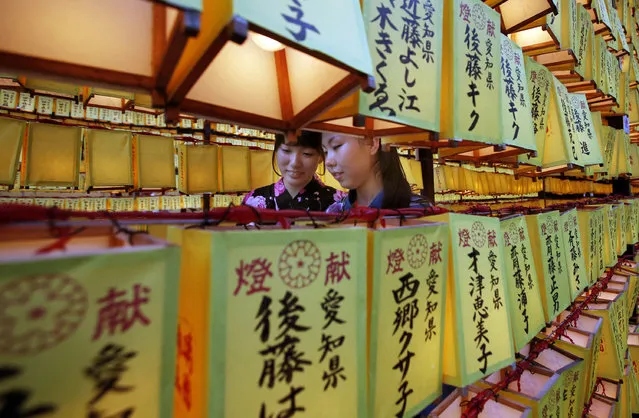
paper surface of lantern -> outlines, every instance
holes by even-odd
[[[2,412],[14,417],[35,411],[54,418],[108,414],[136,414],[166,418],[171,416],[171,399],[165,395],[174,385],[175,332],[177,323],[177,293],[179,265],[179,248],[136,235],[132,246],[125,248],[106,230],[86,230],[68,242],[66,252],[35,256],[34,251],[55,242],[45,226],[35,229],[14,231],[33,238],[27,239],[4,234],[0,247],[2,276],[0,288],[3,309],[2,320],[6,324],[0,350],[3,379],[3,397],[27,396],[28,403],[4,403]],[[42,384],[51,375],[65,376],[54,385]],[[32,312],[31,320],[24,312]]]
[[[628,339],[629,363],[631,367],[630,381],[631,400],[632,398],[631,406],[633,413],[637,413],[639,410],[639,342],[639,334],[634,332],[628,334]]]
[[[205,144],[193,145],[182,142],[178,146],[178,190],[183,193],[189,194],[206,193],[213,193],[217,192],[218,186],[218,146],[214,144]]]
[[[374,74],[378,83],[376,90],[369,94],[358,92],[343,100],[316,120],[323,123],[311,125],[320,129],[348,132],[361,135],[387,136],[418,132],[422,130],[439,131],[440,117],[440,83],[432,80],[441,80],[442,56],[443,2],[430,0],[403,5],[385,0],[365,0],[362,5],[369,49],[375,70]],[[372,118],[366,121],[354,120],[362,117]]]
[[[523,54],[520,48],[504,35],[501,35],[501,74],[502,78],[501,87],[501,102],[507,111],[503,112],[502,127],[503,143],[528,150],[537,151],[529,93]]]
[[[445,383],[460,387],[465,386],[511,363],[514,357],[513,345],[503,343],[512,341],[509,313],[509,298],[504,277],[503,243],[498,219],[458,214],[448,214],[427,218],[434,220],[448,222],[450,231],[449,279],[447,286],[443,373]]]
[[[250,175],[249,150],[247,147],[233,146],[221,146],[218,150],[219,160],[218,164],[219,192],[234,192],[249,191],[250,187]]]
[[[502,143],[501,122],[502,111],[501,100],[501,77],[500,70],[501,44],[499,34],[500,21],[499,14],[478,0],[456,0],[445,3],[444,16],[443,50],[448,52],[443,55],[441,101],[441,135],[445,138],[457,138],[492,144]]]
[[[379,229],[369,233],[374,248],[370,255],[373,266],[372,279],[370,370],[370,394],[369,417],[403,416],[408,417],[417,414],[441,394],[443,345],[446,286],[445,280],[448,268],[448,226],[444,224]]]
[[[174,156],[175,152],[173,138],[169,137],[146,135],[135,135],[133,139],[134,184],[135,188],[147,189],[176,188],[175,165]]]
[[[551,321],[572,302],[564,249],[560,228],[561,222],[559,212],[554,211],[526,217],[533,251],[534,260],[540,282],[542,300],[547,321]]]
[[[274,170],[272,164],[272,157],[273,153],[271,151],[255,150],[251,149],[249,152],[250,162],[250,169],[251,179],[250,186],[251,190],[272,184],[272,176],[268,175]]]
[[[609,205],[603,205],[604,221],[603,223],[604,263],[606,267],[611,267],[617,263],[617,237],[618,231],[617,229],[618,225],[616,215],[617,217],[617,206],[608,204]]]
[[[271,415],[290,410],[292,403],[313,415],[367,417],[366,402],[366,230],[361,228],[310,230],[263,230],[259,231],[227,230],[169,230],[169,240],[181,241],[183,259],[181,277],[190,279],[181,281],[179,325],[192,331],[193,369],[190,379],[192,392],[191,403],[185,403],[176,387],[175,417],[225,417]],[[296,368],[280,368],[286,353],[277,347],[284,347],[296,360]],[[245,373],[238,373],[238,367],[245,367]]]
[[[167,100],[169,104],[181,105],[182,111],[267,129],[283,131],[300,129],[348,95],[363,87],[369,92],[373,87],[373,68],[359,2],[355,0],[332,0],[319,3],[278,0],[267,4],[258,0],[212,0],[203,3],[201,35],[189,40],[167,87]],[[349,37],[342,37],[344,28],[349,28]],[[252,100],[245,100],[248,94]]]
[[[0,146],[3,150],[0,156],[0,184],[4,185],[13,186],[15,182],[18,165],[23,143],[24,134],[27,124],[23,121],[0,117]]]
[[[576,138],[577,153],[580,163],[586,166],[603,164],[603,160],[591,114],[588,105],[587,99],[584,94],[574,93],[567,93],[570,100],[569,106],[572,113],[574,131]]]
[[[120,131],[96,130],[87,130],[86,140],[88,168],[87,169],[87,185],[98,187],[129,186],[133,186],[132,136],[130,132]]]
[[[82,128],[52,125],[40,123],[30,123],[29,128],[26,161],[26,172],[23,179],[26,185],[33,186],[44,186],[77,187],[80,161],[82,133]]]
[[[513,278],[507,287],[509,294],[511,312],[510,316],[514,342],[514,350],[518,351],[534,337],[546,324],[537,275],[525,217],[519,216],[514,218],[501,221],[501,228],[504,239],[505,276]]]
[[[550,14],[555,14],[557,11],[557,5],[555,0],[540,0],[534,1],[508,0],[499,5],[499,11],[504,22],[505,33],[509,33],[514,32],[545,15]]]

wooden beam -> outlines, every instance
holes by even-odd
[[[224,29],[209,45],[203,53],[195,62],[185,76],[173,86],[169,85],[167,93],[167,103],[174,105],[179,105],[185,98],[188,93],[222,49],[228,41],[234,41],[240,44],[244,42],[248,36],[249,27],[247,21],[238,16],[234,16]]]
[[[300,129],[311,122],[322,113],[345,97],[359,88],[361,81],[360,76],[356,74],[349,74],[340,81],[334,86],[319,97],[294,116],[291,122],[292,129]]]
[[[166,6],[154,2],[153,7],[152,40],[152,66],[154,75],[158,73],[162,59],[162,55],[166,49],[166,27],[167,23],[166,14]]]
[[[333,124],[325,122],[314,122],[306,126],[307,129],[316,130],[326,131],[345,134],[349,135],[360,136],[365,136],[365,129],[363,128],[353,127],[341,125]]]
[[[4,51],[0,51],[0,68],[23,73],[47,76],[54,76],[58,78],[78,84],[85,82],[103,84],[132,91],[147,92],[153,89],[153,78],[148,76],[111,70],[100,68],[34,57]]]
[[[167,86],[174,71],[183,53],[189,38],[197,36],[200,30],[200,13],[192,11],[179,11],[167,43],[165,42],[164,48],[161,53],[161,57],[155,68],[155,89],[165,94]],[[163,35],[165,34],[166,20],[160,29],[161,21],[157,25],[154,19],[154,42],[156,36],[160,36],[156,32],[161,30]],[[156,52],[154,47],[154,58],[156,58]]]
[[[285,49],[274,52],[275,62],[275,66],[277,77],[279,95],[282,118],[287,122],[291,122],[294,116],[294,111],[293,106],[291,89],[287,58]]]
[[[226,122],[236,123],[242,125],[269,130],[273,130],[282,132],[292,130],[291,126],[286,122],[276,119],[249,113],[216,105],[201,102],[189,99],[187,99],[182,102],[181,111]]]

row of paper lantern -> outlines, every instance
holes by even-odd
[[[605,184],[586,181],[579,181],[555,178],[546,178],[543,180],[544,186],[543,190],[548,193],[563,195],[572,195],[579,194],[584,195],[588,194],[603,195],[607,196],[612,194],[613,188],[611,184]]]
[[[357,229],[323,231],[325,236],[298,231],[262,236],[259,255],[253,250],[258,244],[249,235],[169,228],[168,239],[182,244],[182,275],[179,316],[201,344],[193,347],[194,364],[210,364],[212,368],[206,376],[182,367],[180,372],[202,385],[187,404],[184,389],[176,389],[176,417],[245,415],[262,407],[276,408],[278,400],[288,394],[289,386],[276,384],[267,389],[269,360],[263,356],[279,341],[261,327],[292,292],[303,309],[298,309],[298,323],[310,329],[307,333],[290,333],[300,340],[300,350],[309,353],[316,343],[337,338],[340,342],[327,351],[340,366],[344,377],[335,385],[350,396],[343,398],[340,391],[323,390],[321,375],[328,376],[328,365],[320,360],[311,364],[290,383],[305,381],[316,395],[305,400],[306,411],[327,410],[334,416],[360,416],[367,407],[369,417],[412,416],[439,395],[442,381],[462,388],[479,381],[514,362],[514,352],[525,350],[532,338],[565,309],[610,266],[614,265],[627,240],[638,241],[639,225],[632,225],[639,208],[633,200],[626,204],[540,214],[503,220],[475,216],[450,214],[409,222],[399,229],[392,220],[382,229],[369,233],[372,248],[368,260],[370,318],[345,315],[357,312],[353,305],[358,294],[364,295],[366,286],[351,279],[366,272],[364,251],[357,247],[358,238],[362,249],[366,241]],[[356,335],[356,324],[370,322],[369,363],[357,359],[355,343],[347,349],[347,341]],[[239,403],[229,401],[247,390],[228,367],[243,363],[258,384],[251,391],[250,401]],[[343,322],[337,327],[320,308],[331,296],[340,296]],[[266,267],[280,280],[261,282],[270,288],[261,295],[252,272]],[[580,402],[592,392],[585,373],[578,379],[574,399]],[[227,397],[223,409],[214,408],[209,399],[223,387]],[[212,339],[226,344],[207,348],[205,341]],[[415,394],[404,402],[401,387]],[[428,225],[423,221],[444,221],[449,225]],[[361,368],[367,368],[369,387],[364,391],[366,378]],[[204,289],[195,285],[201,279],[208,283]],[[410,364],[401,361],[409,351]],[[524,402],[536,409],[533,398]],[[213,301],[209,296],[225,292]],[[617,375],[615,368],[605,376]],[[241,328],[248,332],[239,338]]]
[[[435,191],[438,193],[445,193],[450,191],[471,192],[481,195],[522,195],[541,192],[543,188],[543,183],[534,181],[532,178],[522,177],[517,179],[511,174],[490,172],[487,168],[486,171],[474,170],[469,167],[464,167],[443,165],[435,168],[434,173]]]
[[[127,368],[121,376],[134,395],[116,404],[153,416],[157,410],[173,410],[176,417],[235,417],[284,412],[293,396],[296,406],[314,415],[327,414],[336,417],[364,417],[413,416],[440,394],[442,381],[464,388],[513,363],[516,356],[547,323],[558,317],[581,292],[617,261],[626,244],[639,241],[638,201],[503,219],[453,214],[411,220],[387,219],[385,228],[371,229],[334,224],[326,228],[263,229],[254,232],[230,225],[209,229],[170,227],[166,235],[180,250],[135,235],[130,242],[100,232],[80,231],[63,254],[34,255],[33,251],[54,242],[46,225],[28,235],[15,226],[11,240],[2,240],[0,294],[12,291],[6,302],[11,316],[21,300],[40,308],[39,285],[49,284],[48,297],[60,297],[60,304],[80,292],[75,309],[96,318],[87,321],[70,311],[64,320],[75,327],[47,345],[25,342],[13,327],[3,339],[2,358],[22,371],[14,380],[17,385],[45,376],[44,363],[81,371],[112,351],[125,355]],[[58,416],[69,416],[93,406],[88,402],[96,396],[84,373],[70,373],[62,392],[49,385],[34,389],[41,400],[56,403]],[[604,315],[605,347],[598,364],[606,365],[606,376],[618,378],[621,372],[617,354],[622,348],[611,339],[624,333],[607,311],[624,320],[626,297],[611,289],[606,294],[617,293],[610,306],[589,308]],[[127,304],[122,325],[110,326],[111,298]],[[583,399],[589,385],[582,383],[574,396]],[[101,409],[116,405],[103,403]],[[296,367],[287,367],[294,358]]]
[[[0,184],[14,185],[22,151],[21,181],[23,186],[48,187],[78,187],[81,161],[86,161],[86,187],[117,187],[132,186],[137,189],[175,189],[188,194],[224,192],[245,192],[253,188],[272,183],[275,177],[271,163],[271,151],[255,149],[239,146],[191,144],[182,142],[177,145],[177,185],[176,180],[176,146],[173,138],[164,136],[133,134],[127,131],[90,129],[42,123],[26,122],[8,118],[0,118],[0,141],[6,151],[0,163]],[[83,136],[86,147],[83,154]]]

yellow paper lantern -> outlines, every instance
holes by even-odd
[[[218,151],[219,159],[218,166],[219,192],[245,192],[251,189],[250,178],[251,180],[249,157],[249,150],[247,147],[235,146],[221,146]]]
[[[201,144],[193,145],[186,143],[180,143],[178,146],[178,190],[183,193],[188,194],[211,193],[216,193],[218,186],[218,146],[214,144]]]
[[[87,170],[87,187],[96,187],[133,186],[132,136],[130,132],[121,131],[95,130],[87,130],[86,140],[87,158],[88,165]]]
[[[251,174],[250,188],[254,189],[272,184],[272,175],[268,175],[273,172],[272,159],[273,153],[270,151],[257,150],[251,149],[249,153],[250,161],[250,176]]]
[[[169,137],[146,135],[135,135],[133,139],[134,184],[135,189],[151,189],[176,188],[175,164],[174,157],[175,152],[173,139]]]
[[[15,182],[18,165],[23,142],[24,135],[27,124],[23,121],[0,117],[0,147],[4,150],[0,156],[0,184],[4,185],[13,186]]]
[[[61,126],[39,123],[30,123],[29,128],[26,162],[26,172],[24,176],[24,183],[28,186],[44,186],[77,187],[81,150],[82,128]]]

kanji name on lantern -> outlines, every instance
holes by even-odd
[[[405,413],[409,396],[415,391],[410,387],[410,383],[407,379],[407,375],[409,371],[411,359],[415,356],[414,352],[410,351],[413,337],[413,329],[414,321],[419,313],[419,308],[417,295],[420,285],[419,281],[414,277],[412,273],[408,273],[398,278],[399,286],[392,291],[395,302],[397,306],[393,335],[394,336],[399,334],[399,343],[400,347],[397,363],[393,366],[393,370],[397,370],[397,374],[400,375],[398,389],[398,398],[395,403],[399,408],[395,415],[399,417],[403,417]]]
[[[460,8],[460,16],[466,23],[464,42],[466,46],[466,73],[470,81],[468,85],[469,89],[467,96],[472,100],[473,108],[470,114],[470,120],[469,131],[473,131],[478,123],[480,116],[476,110],[477,108],[476,97],[480,95],[476,82],[482,79],[482,70],[480,62],[483,55],[480,49],[480,44],[479,35],[476,28],[471,28],[469,18],[470,12],[470,8],[466,3],[461,3]]]
[[[473,322],[476,327],[476,332],[474,340],[479,353],[477,360],[481,372],[485,373],[488,366],[488,358],[494,354],[487,348],[491,341],[488,337],[488,331],[486,328],[485,323],[489,316],[489,312],[484,300],[483,290],[485,289],[484,278],[479,271],[478,261],[481,254],[474,246],[468,256],[471,261],[470,268],[471,273],[470,290],[470,296],[475,298],[473,306],[474,310],[473,317]]]
[[[552,311],[555,315],[559,313],[559,290],[557,282],[557,270],[556,263],[553,250],[553,244],[552,235],[546,235],[545,237],[546,253],[548,270],[550,277],[551,288],[550,291],[553,303],[553,311]]]
[[[348,267],[350,264],[350,255],[342,250],[340,254],[336,254],[331,251],[330,256],[326,260],[327,264],[326,271],[325,285],[334,285],[338,284],[345,279],[350,280],[351,277],[348,271]]]
[[[177,354],[178,358],[176,362],[175,388],[188,411],[192,406],[192,380],[194,371],[193,352],[193,336],[192,332],[185,330],[181,324],[178,324],[177,339]]]
[[[377,16],[371,20],[372,23],[377,23],[378,31],[378,36],[375,41],[377,45],[376,51],[377,55],[374,59],[376,63],[376,79],[378,86],[374,93],[375,98],[375,102],[369,105],[370,112],[376,109],[390,117],[396,116],[396,111],[389,103],[388,80],[385,74],[382,70],[388,66],[387,60],[393,53],[393,42],[390,33],[391,30],[397,32],[398,30],[392,19],[393,12],[396,6],[394,0],[388,0],[389,7],[382,0],[377,8]]]
[[[258,386],[267,390],[275,390],[276,386],[284,386],[286,395],[279,400],[277,404],[285,406],[276,414],[269,413],[266,402],[262,402],[259,413],[260,418],[280,417],[282,416],[293,417],[296,413],[305,411],[305,407],[299,405],[298,397],[306,388],[302,385],[295,385],[295,374],[304,373],[305,367],[312,365],[306,354],[299,350],[298,346],[304,333],[308,332],[312,328],[299,323],[301,314],[307,309],[299,303],[299,298],[288,290],[279,302],[279,308],[276,314],[279,318],[278,333],[272,332],[271,317],[276,307],[272,307],[274,301],[267,295],[263,295],[256,317],[258,321],[255,330],[258,334],[259,341],[265,346],[257,353],[263,357],[263,366],[258,381]]]
[[[422,57],[426,64],[435,64],[434,54],[432,50],[432,38],[436,35],[432,28],[434,25],[432,18],[433,14],[437,11],[433,5],[432,0],[424,0],[423,8],[424,10],[423,25],[423,29],[422,33],[424,40],[422,47]]]
[[[138,324],[146,327],[152,322],[144,313],[142,309],[149,301],[150,288],[136,283],[133,287],[130,297],[129,292],[111,287],[105,296],[97,300],[100,305],[100,309],[98,315],[98,319],[92,339],[97,341],[105,332],[112,336],[118,332],[123,333],[128,331],[133,325]]]
[[[312,32],[317,35],[321,35],[320,31],[315,25],[304,19],[305,15],[302,4],[302,0],[290,0],[288,7],[290,14],[282,13],[281,15],[287,24],[287,31],[293,36],[296,41],[301,42],[306,40],[308,32]]]
[[[23,385],[6,388],[12,379],[18,378],[23,371],[18,365],[4,364],[0,364],[0,387],[4,387],[0,392],[0,410],[1,416],[21,418],[22,417],[30,417],[35,416],[34,413],[38,415],[44,416],[52,414],[56,412],[58,407],[55,403],[47,401],[45,402],[41,401],[35,402],[32,398],[32,389],[28,388]]]
[[[523,277],[516,245],[512,245],[510,248],[510,255],[515,283],[515,287],[518,291],[517,296],[518,309],[522,317],[522,321],[524,325],[524,332],[528,335],[529,327],[529,319],[527,311],[527,298],[526,287]]]
[[[419,13],[418,6],[421,0],[404,0],[401,9],[403,11],[402,18],[403,24],[401,38],[406,47],[406,54],[401,54],[399,58],[400,63],[404,65],[404,84],[399,95],[400,102],[398,107],[401,112],[408,111],[420,112],[418,105],[418,96],[414,93],[417,82],[415,76],[410,73],[419,70],[419,64],[413,59],[417,54],[414,49],[423,48],[423,41],[420,26],[421,17]]]

